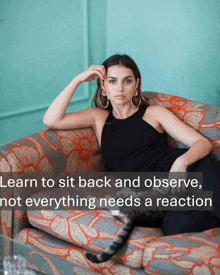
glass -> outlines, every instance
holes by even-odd
[[[12,256],[6,256],[3,261],[3,263],[4,275],[36,275],[36,273],[34,271],[26,269],[26,259],[20,255],[14,255]]]
[[[25,244],[21,243],[20,243],[16,240],[11,239],[0,234],[0,249],[1,253],[0,262],[0,275],[39,275],[43,274],[45,275],[45,273],[30,269],[31,268],[27,267],[26,260],[24,256],[18,255],[20,251],[24,253],[22,254],[24,255],[29,252],[28,251],[33,249],[33,247],[31,247]],[[14,246],[16,248],[15,255],[13,255],[12,251]],[[4,255],[6,252],[7,256]]]

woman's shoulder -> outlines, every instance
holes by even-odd
[[[170,112],[168,109],[162,106],[154,105],[156,106],[148,106],[146,109],[145,114],[147,115],[151,115],[155,116],[156,114],[156,116],[162,114],[166,114],[164,113]]]
[[[101,144],[101,136],[102,130],[109,114],[110,112],[107,110],[97,107],[93,107],[89,108],[90,113],[92,118],[93,124],[92,126],[94,130],[99,141],[99,144]]]
[[[90,111],[97,115],[108,115],[109,113],[109,111],[105,109],[98,107],[91,107],[87,109],[91,110]]]
[[[107,116],[108,118],[109,112],[109,111],[105,109],[98,107],[91,107],[84,110],[86,110],[94,119],[95,120],[99,120],[101,119],[104,120],[102,119],[106,120]]]

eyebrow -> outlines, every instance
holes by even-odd
[[[131,76],[127,76],[122,79],[133,78],[132,76]],[[108,78],[114,79],[118,79],[115,77],[109,76]]]

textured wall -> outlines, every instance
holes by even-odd
[[[106,31],[106,1],[96,0],[91,1],[87,0],[49,0],[45,1],[27,0],[2,0],[0,3],[0,9],[1,39],[0,43],[1,59],[1,74],[0,78],[1,94],[1,110],[0,114],[1,134],[1,144],[14,140],[20,137],[31,134],[45,127],[42,122],[43,116],[47,108],[52,101],[58,94],[72,79],[76,75],[93,63],[99,64],[105,59]],[[67,111],[77,111],[89,106],[94,92],[95,84],[81,84],[77,90]]]
[[[107,12],[107,54],[110,55],[117,52],[130,54],[139,65],[143,78],[142,90],[161,92],[177,95],[191,99],[220,106],[220,56],[219,52],[220,44],[220,0],[140,0],[136,1],[118,0],[108,1]]]
[[[117,53],[126,53],[132,56],[139,66],[142,73],[142,90],[162,92],[181,96],[191,99],[220,106],[220,57],[219,53],[220,37],[220,2],[216,0],[116,0],[38,0],[0,0],[0,24],[1,28],[0,49],[1,60],[0,85],[1,108],[0,117],[1,134],[0,145],[45,128],[42,122],[43,116],[48,106],[60,91],[71,81],[74,76],[92,64],[100,64],[107,56]],[[67,111],[77,111],[89,106],[95,89],[95,83],[80,85]]]

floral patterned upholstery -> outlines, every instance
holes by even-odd
[[[192,127],[210,140],[214,149],[213,148],[212,154],[216,159],[220,160],[220,107],[210,105],[190,100],[176,96],[152,92],[146,92],[150,105],[157,105],[165,107],[171,111],[176,115],[184,122]],[[187,147],[168,136],[169,140],[171,146],[179,148]]]
[[[152,242],[145,247],[144,260],[144,267],[148,275],[149,274],[164,274],[164,270],[168,274],[191,274],[196,275],[203,274],[205,275],[220,274],[220,228],[212,229],[199,233],[189,233],[163,237],[152,241]]]
[[[112,216],[108,211],[99,211],[95,210],[85,211],[59,211],[53,210],[49,211],[39,210],[41,211],[32,210],[28,212],[28,218],[30,223],[36,228],[38,228],[52,235],[94,252],[100,252],[104,251],[120,229],[124,225],[114,218]],[[132,267],[139,268],[143,267],[143,255],[146,244],[159,237],[164,236],[160,229],[152,228],[144,228],[136,227],[133,231],[127,244],[118,254],[113,257],[117,261]],[[85,255],[84,257],[86,262]]]
[[[165,237],[159,229],[136,228],[133,233],[127,245],[112,260],[102,264],[91,264],[84,257],[83,249],[102,251],[107,244],[106,239],[111,240],[122,225],[110,216],[102,211],[76,211],[71,213],[58,211],[31,211],[27,212],[20,210],[13,211],[1,209],[0,213],[2,234],[9,237],[15,237],[39,250],[37,254],[44,258],[48,268],[46,272],[54,274],[62,274],[62,264],[58,259],[64,259],[68,261],[73,274],[83,274],[83,269],[89,269],[91,274],[129,274],[220,274],[220,263],[218,259],[220,255],[220,229],[215,229],[193,234],[184,234]],[[85,171],[95,172],[104,171],[104,166],[96,137],[92,128],[61,131],[49,129],[40,131],[34,134],[4,145],[0,147],[0,172],[53,172],[58,175],[64,172]],[[146,92],[150,105],[159,105],[168,108],[186,123],[190,125],[210,140],[214,148],[212,154],[220,161],[220,108],[174,96],[151,92]],[[176,147],[184,146],[169,137],[170,145]],[[75,262],[77,267],[70,265]],[[57,260],[51,260],[55,255]]]
[[[30,259],[28,262],[30,267],[32,266],[36,270],[50,274],[58,275],[69,274],[81,275],[85,274],[85,275],[89,274],[93,275],[98,274],[116,274],[120,275],[124,274],[129,275],[142,275],[146,274],[144,269],[136,268],[132,268],[117,262],[117,261],[112,259],[107,262],[100,264],[96,264],[92,263],[85,258],[85,253],[89,251],[82,248],[69,243],[59,239],[55,238],[51,242],[51,236],[43,231],[34,229],[27,228],[21,231],[21,233],[15,238],[19,241],[33,246],[33,250],[30,251],[26,257]],[[33,264],[33,257],[40,257],[40,264]],[[62,263],[65,262],[65,265]]]

